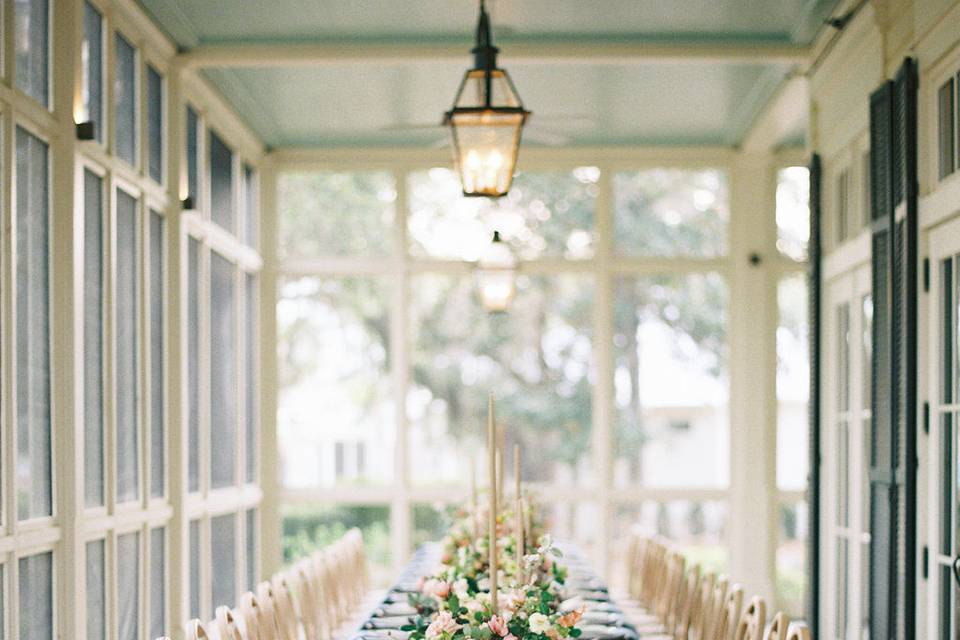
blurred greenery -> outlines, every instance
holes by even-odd
[[[412,508],[413,520],[413,547],[417,548],[428,542],[440,540],[449,529],[452,524],[453,506],[449,505],[425,504],[414,504]]]
[[[373,566],[386,567],[390,566],[389,507],[383,506],[321,506],[310,504],[287,504],[282,507],[283,529],[283,560],[288,563],[331,544],[340,538],[350,529],[356,527],[362,531],[368,560]]]

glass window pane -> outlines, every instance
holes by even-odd
[[[48,106],[49,98],[49,38],[50,6],[48,0],[15,0],[14,5],[15,14],[14,18],[16,61],[16,87],[35,99],[44,106]]]
[[[809,171],[806,167],[798,166],[781,169],[778,173],[776,200],[776,218],[778,233],[777,246],[781,254],[798,261],[805,261],[808,256],[809,228],[809,186],[810,188]]]
[[[135,48],[119,32],[115,34],[115,76],[114,80],[115,152],[117,156],[132,165],[136,165],[137,143],[137,69]]]
[[[163,172],[163,121],[164,111],[163,78],[153,66],[147,65],[146,79],[147,83],[147,99],[148,173],[151,178],[157,182],[162,182]]]
[[[362,278],[328,279],[306,277],[284,281],[277,309],[281,384],[278,418],[284,485],[288,487],[327,487],[339,484],[390,484],[394,478],[395,416],[389,362],[390,351],[388,309],[392,281]],[[336,445],[348,445],[353,452],[361,442],[369,453],[362,469],[357,465],[355,456],[338,471],[335,462]]]
[[[726,254],[729,211],[729,197],[728,178],[724,171],[712,169],[688,170],[662,168],[618,173],[613,176],[614,210],[614,247],[618,254],[629,256],[646,256],[669,257],[673,256],[716,257]]]
[[[779,543],[776,556],[776,581],[777,601],[790,618],[801,618],[804,612],[804,599],[806,575],[806,549],[808,506],[804,501],[780,505]]]
[[[186,110],[186,155],[188,190],[188,196],[194,201],[194,207],[199,206],[199,169],[198,156],[199,152],[198,141],[198,133],[199,121],[197,113],[192,107],[188,106]]]
[[[139,614],[140,536],[139,531],[117,536],[117,582],[118,604],[118,640],[139,640],[138,628],[139,624]]]
[[[54,636],[53,620],[54,616],[53,555],[51,551],[19,559],[18,569],[19,613],[19,640],[53,640]]]
[[[522,276],[517,279],[517,293],[508,314],[489,314],[479,305],[474,278],[436,275],[416,275],[411,280],[411,385],[407,396],[409,475],[416,485],[466,484],[465,459],[479,455],[485,441],[484,419],[489,393],[496,395],[498,420],[507,426],[504,443],[506,478],[512,476],[514,444],[522,446],[523,480],[582,486],[594,482],[591,451],[591,383],[593,278],[574,274],[558,276]]]
[[[553,500],[542,505],[545,527],[551,534],[556,539],[573,541],[594,566],[599,566],[603,560],[598,557],[600,536],[599,524],[603,518],[600,506],[597,502],[575,502],[567,500]]]
[[[165,467],[164,381],[165,373],[164,312],[165,306],[164,283],[165,279],[164,266],[164,218],[159,212],[150,210],[149,248],[150,254],[149,276],[150,286],[150,388],[151,468],[151,497],[162,497],[164,493]]]
[[[158,638],[165,635],[166,603],[166,577],[165,573],[166,563],[166,551],[165,528],[161,527],[151,530],[150,537],[150,607],[149,638]]]
[[[257,515],[255,509],[247,509],[245,516],[245,537],[246,547],[245,558],[246,580],[245,589],[253,591],[257,583],[257,566],[258,562],[257,549]]]
[[[386,506],[361,506],[306,504],[282,505],[281,512],[283,520],[283,557],[286,564],[305,556],[314,551],[329,546],[354,527],[359,528],[362,534],[372,583],[373,587],[384,587],[396,578],[391,563],[391,547],[389,527],[390,517],[390,508]]]
[[[259,246],[258,239],[258,226],[259,196],[256,171],[251,167],[244,164],[245,219],[246,218],[245,240],[248,245],[254,247]]]
[[[82,67],[82,101],[84,109],[83,119],[94,123],[96,141],[103,142],[104,137],[103,114],[104,79],[103,74],[103,18],[99,11],[88,2],[84,2],[84,18],[83,38],[81,47]]]
[[[97,540],[86,543],[86,640],[106,640],[106,592],[105,563],[105,540]]]
[[[408,227],[411,254],[415,256],[475,261],[489,242],[493,231],[497,229],[521,259],[533,259],[545,257],[588,258],[593,255],[593,222],[600,171],[595,167],[580,167],[571,171],[520,173],[515,177],[511,191],[504,197],[496,200],[464,197],[458,175],[450,169],[438,168],[412,173],[409,178],[410,213]]]
[[[414,548],[418,548],[427,543],[440,541],[446,534],[452,525],[452,509],[450,505],[438,504],[413,504],[412,509],[412,518],[413,530],[412,537]]]
[[[201,551],[201,522],[198,520],[191,520],[189,527],[189,576],[190,618],[199,618],[201,614],[201,564],[202,560]]]
[[[956,113],[954,106],[955,95],[953,78],[951,78],[938,90],[938,124],[939,178],[943,178],[952,173],[955,165],[955,144],[954,129]]]
[[[779,322],[777,332],[777,396],[778,400],[777,421],[777,475],[778,487],[783,490],[801,490],[805,488],[808,469],[808,430],[809,366],[808,288],[805,274],[798,273],[781,279],[778,288]]]
[[[212,589],[211,612],[221,605],[234,606],[236,597],[236,544],[235,513],[211,518],[211,547],[210,554],[212,569]]]
[[[233,152],[215,133],[211,132],[209,138],[211,215],[213,221],[228,231],[234,232],[234,203],[233,180]]]
[[[17,502],[18,519],[23,520],[52,514],[49,298],[49,214],[48,145],[18,126],[16,140],[16,344]]]
[[[200,374],[199,370],[200,310],[199,288],[200,276],[200,242],[191,236],[188,241],[188,309],[187,313],[188,337],[189,420],[188,439],[188,491],[197,492],[200,488],[199,432],[200,428]]]
[[[395,214],[396,188],[392,174],[384,172],[298,172],[280,174],[278,182],[278,198],[280,214],[280,253],[287,257],[345,256],[384,256],[390,254],[393,243],[393,222]]]
[[[121,502],[138,499],[139,491],[139,446],[137,380],[138,362],[137,336],[138,332],[138,276],[137,223],[138,201],[119,188],[116,193],[116,276],[115,297],[116,355],[115,385],[117,456],[116,462],[117,476],[117,500]]]
[[[216,253],[211,253],[211,309],[210,313],[211,361],[210,365],[211,411],[210,417],[211,485],[215,489],[235,484],[237,433],[238,428],[236,407],[238,400],[237,386],[236,313],[235,269],[233,264]]]
[[[84,409],[85,503],[87,507],[102,506],[104,502],[104,450],[103,379],[103,250],[103,179],[88,170],[84,170],[84,346],[83,350],[84,368]]]
[[[726,487],[729,481],[729,393],[726,332],[727,288],[724,279],[716,273],[617,278],[614,293],[614,389],[615,411],[614,450],[614,482],[617,487]]]
[[[697,563],[704,572],[722,573],[727,571],[729,555],[725,540],[728,527],[728,505],[725,501],[709,500],[698,501],[678,500],[663,502],[647,500],[634,504],[622,504],[614,508],[613,550],[620,554],[626,551],[630,536],[639,530],[648,535],[656,534],[669,540],[683,550],[689,564]],[[626,570],[613,577],[615,583],[625,584]],[[612,566],[627,568],[626,557],[621,560],[615,557]]]
[[[257,349],[259,324],[258,319],[258,304],[257,277],[253,274],[245,274],[246,330],[245,341],[246,361],[246,380],[244,388],[245,397],[246,425],[245,440],[246,444],[245,481],[253,484],[256,480],[256,467],[258,438],[259,410],[258,400],[259,386],[259,362]]]
[[[5,572],[6,568],[4,564],[0,564],[0,640],[2,640],[6,637],[5,632],[5,623],[6,589]]]

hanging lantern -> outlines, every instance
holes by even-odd
[[[518,94],[507,72],[496,67],[497,48],[492,45],[489,20],[484,1],[481,0],[475,47],[472,51],[475,59],[474,67],[466,72],[451,110],[445,113],[444,125],[450,126],[455,165],[460,177],[464,196],[500,197],[509,192],[518,155],[522,128],[531,112],[525,110]]]
[[[516,259],[510,249],[503,241],[498,231],[494,231],[492,241],[478,261],[477,281],[481,303],[488,312],[503,312],[507,310],[514,297],[516,289],[515,280]]]

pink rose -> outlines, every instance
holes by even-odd
[[[509,635],[504,636],[504,640],[519,640],[511,633],[507,634]]]
[[[440,611],[426,630],[426,638],[433,640],[439,638],[445,633],[451,635],[461,628],[449,611]]]
[[[493,633],[499,636],[504,637],[509,635],[509,631],[505,619],[497,615],[493,615],[487,624]]]

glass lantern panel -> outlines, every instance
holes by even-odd
[[[464,193],[495,196],[505,194],[511,186],[523,119],[522,114],[501,114],[485,112],[479,113],[456,114],[451,121],[456,165],[460,174]]]
[[[481,69],[472,69],[467,71],[460,91],[456,99],[455,108],[465,108],[489,106],[502,107],[522,107],[519,96],[516,92],[508,75],[505,71],[498,69],[491,71],[490,93],[491,97],[489,103],[485,100],[486,92],[486,72]]]

